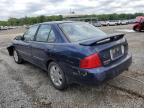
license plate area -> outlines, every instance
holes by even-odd
[[[120,46],[113,47],[111,50],[110,48],[110,52],[111,60],[115,60],[123,56],[124,54],[124,46],[122,45],[118,45]]]

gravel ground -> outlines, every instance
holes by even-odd
[[[26,62],[23,64],[19,65],[15,63],[12,57],[9,57],[5,47],[10,44],[11,39],[13,39],[16,35],[20,35],[24,30],[24,28],[20,28],[12,30],[4,31],[0,31],[0,108],[117,108],[144,108],[144,97],[141,93],[137,93],[133,91],[132,87],[136,90],[138,89],[137,85],[136,80],[141,81],[144,87],[143,79],[144,81],[144,55],[143,57],[144,51],[144,32],[138,33],[131,31],[132,25],[123,25],[125,26],[109,27],[101,27],[102,30],[108,33],[112,33],[117,32],[125,33],[129,43],[130,51],[133,55],[133,63],[129,70],[125,72],[120,76],[113,80],[98,87],[94,86],[87,86],[71,85],[67,90],[63,91],[59,91],[52,87],[46,72]],[[131,79],[134,85],[132,86],[130,82],[126,82],[125,78],[122,76],[128,76],[133,78],[137,80]],[[119,82],[122,79],[123,83]],[[122,85],[127,84],[126,87]],[[116,84],[112,84],[116,82]],[[128,88],[129,90],[125,89]]]

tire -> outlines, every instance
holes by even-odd
[[[136,25],[133,29],[134,31],[141,32],[141,29],[137,26]]]
[[[13,52],[13,56],[14,60],[17,64],[21,64],[23,61],[23,60],[20,56],[18,52],[14,49]]]
[[[51,62],[48,67],[48,72],[50,80],[52,84],[55,88],[59,90],[63,90],[67,88],[68,87],[65,75],[63,71],[60,67],[56,62]]]

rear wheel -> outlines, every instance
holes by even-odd
[[[59,90],[62,90],[67,88],[67,84],[64,72],[62,70],[59,65],[55,62],[51,62],[49,65],[48,70],[50,79],[54,87]]]
[[[24,61],[23,60],[15,49],[13,51],[13,57],[15,62],[19,64],[20,64]]]
[[[139,26],[135,26],[133,29],[136,31],[140,32],[141,30]]]

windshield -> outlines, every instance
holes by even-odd
[[[71,22],[69,23],[65,23],[59,24],[60,27],[65,34],[70,40],[71,42],[75,42],[84,40],[91,39],[95,38],[100,39],[107,36],[106,35],[104,32],[90,24],[81,22]]]

